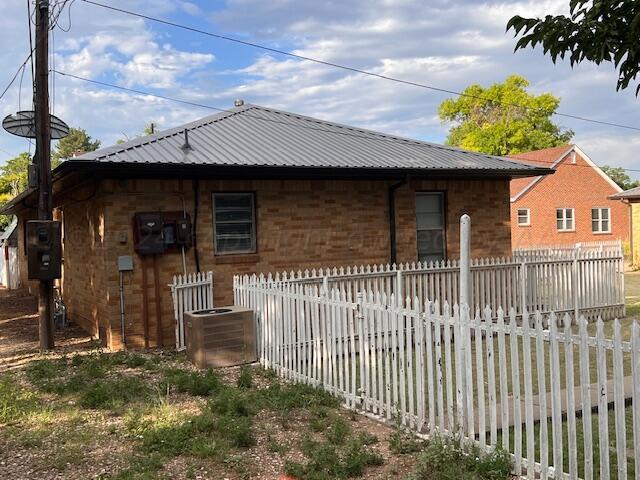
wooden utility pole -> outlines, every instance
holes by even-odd
[[[48,64],[49,8],[49,0],[37,0],[36,11],[36,22],[35,79],[35,91],[34,95],[35,111],[36,158],[38,177],[38,220],[52,220],[52,181],[50,159],[50,145],[51,139],[49,105],[48,78],[49,71]],[[39,315],[39,337],[41,350],[54,349],[53,306],[53,280],[40,280],[38,305]]]

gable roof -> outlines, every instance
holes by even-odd
[[[575,152],[604,179],[610,184],[612,188],[618,192],[622,191],[620,187],[593,162],[587,154],[574,144],[568,144],[550,148],[510,155],[509,158],[526,164],[555,169],[570,153]],[[510,184],[511,202],[515,202],[545,177],[539,176],[535,178],[523,178],[513,179]]]
[[[609,197],[611,199],[640,199],[640,186],[624,191],[622,191]]]
[[[247,167],[324,168],[337,169],[390,169],[491,172],[516,177],[553,173],[549,170],[503,158],[348,126],[269,108],[248,104],[171,129],[85,154],[66,161],[59,168],[69,168],[76,162],[92,162],[99,164],[201,165]],[[192,148],[185,153],[181,148],[185,142],[185,131],[188,131],[188,142]]]

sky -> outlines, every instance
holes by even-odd
[[[496,1],[448,0],[307,0],[210,0],[99,0],[113,6],[310,57],[459,92],[473,82],[486,86],[503,80],[512,73],[527,77],[532,93],[550,92],[562,99],[559,112],[640,127],[635,85],[623,92],[615,91],[617,76],[612,65],[583,64],[572,69],[566,61],[555,65],[539,49],[514,51],[513,33],[505,33],[505,26],[511,15],[536,16],[566,13],[569,0]],[[408,137],[443,143],[450,125],[441,123],[437,115],[438,105],[451,95],[366,76],[233,43],[97,7],[80,0],[75,0],[62,14],[50,40],[53,52],[51,66],[59,71],[157,94],[222,108],[232,108],[234,99]],[[97,86],[57,74],[51,86],[52,111],[71,126],[81,127],[105,146],[136,135],[152,120],[162,130],[214,113],[206,109]],[[554,121],[575,131],[574,141],[597,163],[639,169],[640,132],[588,123],[557,116]],[[29,52],[27,9],[25,0],[3,0],[0,21],[0,89],[4,88]],[[29,65],[0,102],[0,116],[31,107]],[[0,164],[23,151],[34,151],[27,141],[0,130]],[[640,178],[639,172],[628,172],[634,178]]]

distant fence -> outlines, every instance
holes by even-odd
[[[186,346],[185,340],[184,313],[192,311],[213,308],[213,273],[211,272],[201,272],[183,275],[177,275],[173,277],[173,282],[168,286],[171,288],[174,310],[176,346],[177,350],[183,350]]]
[[[605,336],[605,324],[598,319],[594,331],[583,316],[575,328],[568,314],[557,319],[555,313],[518,316],[514,307],[508,314],[488,308],[471,316],[467,306],[460,308],[422,300],[416,295],[402,302],[382,291],[363,290],[356,295],[346,282],[327,289],[315,282],[285,282],[276,278],[260,280],[236,277],[234,284],[235,302],[254,310],[259,332],[259,354],[262,365],[289,379],[321,387],[342,398],[349,407],[389,420],[395,419],[418,434],[455,433],[487,449],[500,446],[513,455],[515,474],[536,478],[624,478],[640,465],[640,402],[640,327],[634,322],[631,328],[631,341],[623,341],[619,320],[612,322],[613,335]],[[361,276],[358,281],[367,281],[377,277]]]
[[[1,285],[9,289],[17,289],[20,285],[18,251],[17,247],[12,247],[7,245],[0,247],[0,285]]]
[[[576,318],[578,313],[590,319],[601,317],[605,319],[622,318],[625,314],[624,279],[624,264],[621,250],[584,251],[576,249],[562,255],[545,253],[532,254],[511,258],[472,259],[470,268],[471,280],[470,303],[474,308],[490,307],[495,313],[500,307],[505,311],[515,310],[517,316],[521,316],[524,311],[561,314],[570,311]],[[438,262],[332,268],[279,273],[274,275],[236,277],[236,283],[251,283],[271,281],[286,284],[315,285],[324,290],[334,289],[343,290],[354,298],[358,292],[372,292],[376,294],[395,295],[397,301],[417,297],[422,304],[427,300],[453,304],[458,302],[460,293],[460,265],[456,260]]]
[[[590,253],[595,252],[612,256],[616,256],[623,255],[623,246],[621,240],[608,240],[610,241],[582,242],[574,244],[566,244],[544,245],[525,247],[513,249],[513,258],[524,258],[544,256],[549,257],[572,257],[575,252],[583,253]]]

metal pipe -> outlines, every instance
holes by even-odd
[[[119,291],[120,295],[120,309],[121,329],[121,333],[123,349],[126,349],[126,335],[125,314],[124,291],[124,287],[123,282],[124,276],[123,271],[120,271]]]

